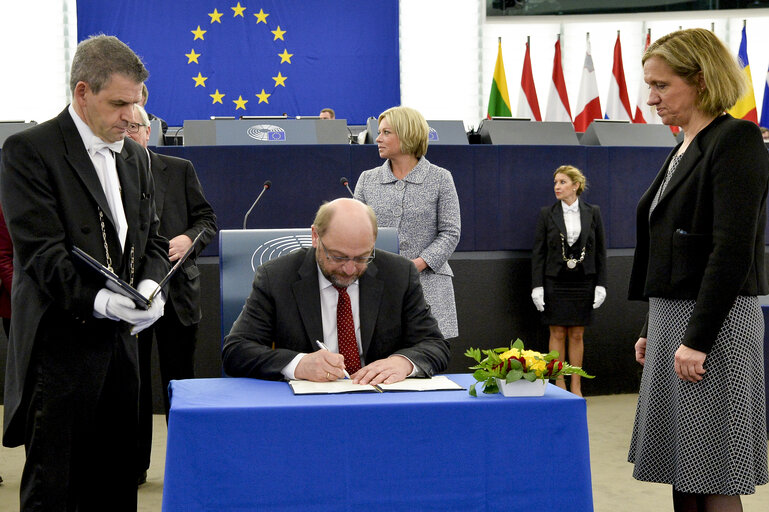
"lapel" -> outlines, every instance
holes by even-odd
[[[580,234],[576,243],[578,248],[583,248],[586,246],[586,242],[591,230],[593,217],[592,212],[592,208],[582,200],[579,200],[579,205],[581,229]]]
[[[552,221],[556,226],[561,234],[565,237],[566,235],[566,230],[562,205],[560,200],[552,206],[550,215]]]
[[[126,139],[122,152],[115,155],[116,166],[121,188],[121,196],[123,203],[124,211],[128,225],[126,247],[133,243],[133,236],[138,232],[138,228],[137,224],[140,220],[139,210],[141,203],[140,181],[138,174],[140,167],[138,164],[136,153],[132,154],[127,150],[127,146],[134,141]]]
[[[371,343],[381,301],[382,301],[384,284],[383,281],[377,278],[378,270],[375,259],[369,265],[366,271],[359,280],[359,313],[361,329],[361,341],[363,357],[368,363],[367,354]]]
[[[157,214],[158,218],[162,218],[165,194],[168,187],[169,176],[167,164],[161,159],[159,155],[151,151],[150,150],[151,171],[155,187],[155,194],[154,196]]]
[[[67,108],[57,117],[64,141],[65,151],[64,157],[80,179],[82,183],[104,213],[114,232],[116,232],[115,223],[108,205],[107,199],[91,159],[76,126],[69,113]]]
[[[298,278],[292,285],[292,289],[300,316],[304,326],[306,334],[310,342],[323,339],[323,330],[321,312],[320,293],[318,281],[317,266],[315,259],[315,249],[310,248],[305,254],[305,258],[298,271]]]

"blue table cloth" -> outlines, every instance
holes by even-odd
[[[571,510],[593,511],[585,401],[550,384],[544,397],[506,398],[498,394],[473,398],[465,391],[367,393],[294,396],[287,383],[248,379],[227,378],[172,381],[163,500],[163,511],[379,511],[406,510],[509,511],[567,507]],[[473,381],[470,375],[448,375],[451,379],[467,388]]]

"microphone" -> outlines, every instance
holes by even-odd
[[[349,192],[351,197],[354,197],[353,191],[350,189],[349,184],[349,183],[346,177],[341,177],[340,182],[343,186],[347,188],[348,192]]]
[[[263,189],[262,190],[254,202],[246,213],[244,217],[243,224],[243,229],[246,229],[246,225],[247,219],[249,215],[266,190],[268,190],[271,186],[271,180],[266,180],[263,185]]]

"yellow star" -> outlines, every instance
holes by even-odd
[[[274,35],[274,40],[276,40],[280,39],[285,41],[283,37],[283,36],[286,32],[285,30],[281,30],[280,26],[278,25],[276,30],[272,31],[271,31]]]
[[[201,30],[200,26],[198,25],[196,30],[192,31],[191,32],[195,35],[194,40],[195,40],[199,39],[204,40],[204,39],[203,35],[208,31],[204,30]]]
[[[200,72],[199,72],[197,76],[196,77],[192,77],[192,79],[196,82],[195,87],[201,86],[205,87],[205,81],[209,77],[203,77]]]
[[[184,55],[189,58],[188,59],[188,64],[194,62],[198,64],[199,64],[198,59],[197,61],[198,57],[202,54],[196,53],[195,53],[194,49],[191,49],[191,52],[187,54]]]
[[[237,100],[233,100],[233,101],[236,105],[236,110],[241,109],[245,110],[245,104],[249,101],[244,99],[239,94],[239,98]]]
[[[233,17],[239,16],[244,17],[243,12],[244,10],[245,12],[246,7],[242,7],[239,1],[237,5],[238,6],[230,8],[234,11],[234,13]]]
[[[213,98],[212,104],[217,104],[215,103],[223,104],[222,99],[225,95],[219,93],[218,89],[215,90],[217,91],[213,94],[208,95]]]
[[[281,75],[281,74],[280,70],[277,76],[271,78],[275,81],[275,87],[280,86],[278,85],[285,87],[285,81],[287,77]]]
[[[215,8],[213,13],[208,13],[208,14],[211,18],[211,23],[212,23],[216,22],[221,24],[221,17],[224,13],[219,13],[216,8]]]
[[[258,18],[257,19],[257,24],[261,22],[265,23],[266,25],[266,19],[269,14],[263,12],[263,9],[260,9],[260,12],[253,15]]]
[[[285,48],[283,54],[279,54],[277,55],[281,57],[281,64],[285,62],[291,63],[291,60],[290,60],[293,55],[294,54],[289,54]]]
[[[259,104],[263,102],[265,103],[269,103],[268,99],[271,94],[266,93],[264,89],[262,89],[260,94],[256,94],[256,95],[259,99]]]

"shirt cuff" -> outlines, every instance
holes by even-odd
[[[106,306],[108,301],[110,297],[110,291],[104,288],[102,288],[97,294],[94,301],[94,307],[93,316],[100,319],[107,318],[114,320],[119,320],[116,318],[114,318],[107,314],[106,310]]]
[[[401,354],[393,354],[393,356],[396,356],[401,357],[405,359],[410,362],[412,366],[412,370],[410,374],[406,376],[408,377],[406,378],[413,377],[422,376],[422,374],[420,374],[420,369],[409,358]]]
[[[306,353],[298,353],[292,361],[281,370],[281,372],[287,380],[295,380],[295,370],[298,364],[303,357],[307,355]]]

